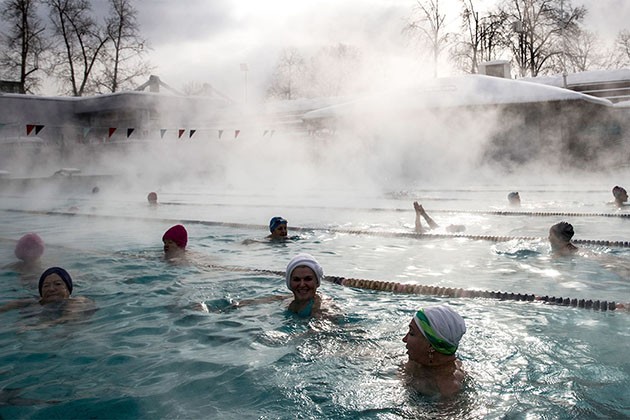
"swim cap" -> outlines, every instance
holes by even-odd
[[[291,289],[290,285],[291,275],[294,269],[301,266],[305,266],[310,268],[315,274],[317,279],[317,286],[319,286],[324,276],[323,268],[317,261],[314,257],[309,254],[302,253],[295,256],[288,264],[286,270],[286,284],[290,291]]]
[[[273,233],[274,231],[279,225],[288,223],[286,219],[282,218],[283,217],[276,216],[271,219],[269,225],[270,232]]]
[[[188,235],[186,230],[183,225],[179,224],[174,226],[173,226],[166,231],[162,238],[163,241],[168,239],[176,243],[179,248],[185,248],[187,244]]]
[[[15,248],[14,252],[15,256],[19,259],[27,262],[36,260],[42,256],[45,248],[43,240],[35,233],[28,233],[21,237],[18,241]]]
[[[563,221],[556,224],[551,227],[549,231],[551,235],[552,234],[566,242],[570,242],[571,239],[574,235],[574,231],[573,226],[569,223]]]
[[[73,287],[73,282],[71,277],[68,272],[64,269],[59,267],[50,267],[41,274],[39,281],[39,286],[38,284],[39,292],[40,296],[42,296],[42,288],[45,278],[52,274],[57,274],[63,280],[67,287],[70,295],[72,293]]]
[[[626,190],[622,187],[618,186],[615,186],[612,190],[613,196],[617,199],[621,198],[621,195],[624,194],[628,195],[627,194]]]
[[[152,203],[156,203],[158,198],[156,192],[150,192],[147,197],[148,202]]]
[[[436,351],[446,355],[451,355],[455,353],[462,337],[466,331],[465,320],[447,305],[438,305],[419,309],[414,317],[414,321],[422,333]]]

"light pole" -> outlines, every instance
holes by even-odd
[[[240,65],[240,69],[244,74],[244,103],[247,104],[248,100],[248,94],[247,89],[248,91],[248,67],[247,63],[241,63]]]
[[[566,53],[566,40],[564,32],[565,26],[564,0],[561,0],[561,28],[562,46],[563,44],[562,53],[562,62],[563,74],[562,72],[563,80],[563,87],[567,90],[567,82],[566,59],[565,55]]]

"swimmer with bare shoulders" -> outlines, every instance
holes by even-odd
[[[626,205],[625,203],[628,201],[628,196],[627,192],[624,188],[619,186],[615,186],[612,190],[612,193],[614,197],[614,204],[618,207],[622,207]]]
[[[41,272],[41,257],[44,253],[45,247],[44,243],[40,236],[35,233],[29,233],[22,236],[18,241],[14,250],[14,254],[20,261],[9,264],[3,267],[4,268],[12,269],[24,274],[37,273]]]
[[[38,304],[47,309],[56,309],[60,311],[60,317],[55,319],[53,323],[58,323],[77,318],[77,314],[94,309],[93,301],[84,297],[71,297],[73,289],[73,282],[71,276],[65,269],[58,267],[50,267],[41,274],[38,286],[40,299],[23,299],[7,303],[0,308],[0,313],[15,309],[30,307]]]
[[[462,364],[455,354],[460,341],[466,331],[465,320],[448,305],[437,305],[428,307],[418,310],[409,324],[408,332],[403,338],[409,358],[403,370],[408,384],[420,393],[445,397],[453,396],[460,391],[465,374],[462,368]]]

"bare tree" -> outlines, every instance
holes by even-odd
[[[503,27],[507,17],[504,13],[499,12],[480,17],[478,12],[475,9],[473,0],[461,0],[462,4],[461,19],[462,17],[461,33],[455,35],[456,40],[449,51],[451,60],[455,62],[456,66],[468,73],[477,73],[479,63],[496,59],[498,54],[502,51],[505,43],[501,29]]]
[[[58,58],[56,65],[57,73],[63,82],[69,85],[71,94],[75,96],[81,96],[88,91],[94,91],[96,87],[92,75],[94,67],[108,39],[102,28],[96,23],[91,14],[90,4],[88,0],[45,0],[50,8],[50,16],[54,31],[53,36],[57,42]]]
[[[564,47],[562,36],[563,31],[576,33],[586,13],[586,9],[582,6],[578,7],[571,7],[571,0],[507,0],[501,10],[509,17],[510,26],[504,28],[505,34],[510,34],[510,47],[521,76],[525,76],[529,72],[529,76],[536,77],[542,70],[554,68],[554,57],[561,55]]]
[[[568,72],[582,72],[590,69],[601,68],[605,68],[605,55],[597,37],[594,33],[582,30],[568,36],[565,42],[566,68]]]
[[[618,68],[623,67],[630,66],[630,30],[621,30],[615,40],[614,48],[611,54],[610,62],[609,67],[614,68]]]
[[[8,25],[8,32],[2,38],[4,48],[0,59],[0,65],[3,69],[4,77],[19,81],[20,93],[31,93],[38,87],[40,80],[34,75],[40,68],[40,63],[47,46],[47,42],[44,36],[45,27],[36,12],[38,0],[5,0],[2,5],[0,11],[3,18]]]
[[[99,59],[103,67],[96,82],[101,90],[115,92],[123,88],[133,85],[135,79],[139,77],[145,77],[153,68],[142,59],[147,50],[147,42],[140,35],[139,25],[137,19],[137,12],[133,5],[131,0],[109,0],[110,11],[105,23],[108,42]]]
[[[361,55],[361,51],[356,47],[340,43],[334,46],[327,46],[320,49],[311,60],[309,68],[311,79],[309,95],[314,96],[338,96],[349,93],[358,82],[358,75],[362,73]]]
[[[304,81],[306,73],[306,67],[304,58],[295,47],[290,47],[282,50],[271,78],[271,82],[266,94],[270,98],[293,100],[304,94]]]
[[[449,41],[449,33],[445,32],[445,21],[446,15],[440,12],[440,0],[416,0],[417,4],[414,9],[414,15],[411,20],[402,31],[417,37],[428,45],[432,56],[433,66],[433,75],[437,78],[437,72],[438,60],[441,53],[446,47]]]

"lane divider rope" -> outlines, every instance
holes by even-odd
[[[416,239],[434,239],[457,238],[498,242],[506,242],[514,240],[531,241],[543,241],[547,238],[519,236],[475,235],[463,234],[459,233],[449,234],[402,232],[368,231],[364,230],[323,227],[325,228],[291,226],[290,230],[301,232],[306,231],[325,231],[335,233],[339,233],[357,235],[365,235],[383,237],[398,237]],[[2,211],[38,215],[67,216],[72,216],[133,220],[147,220],[165,222],[173,224],[179,223],[186,224],[197,224],[209,226],[214,226],[255,229],[268,229],[266,225],[240,223],[209,221],[189,219],[180,219],[148,218],[137,216],[113,215],[103,215],[69,212],[5,209]],[[585,239],[575,239],[571,242],[578,244],[625,248],[630,248],[630,241],[591,240]]]

